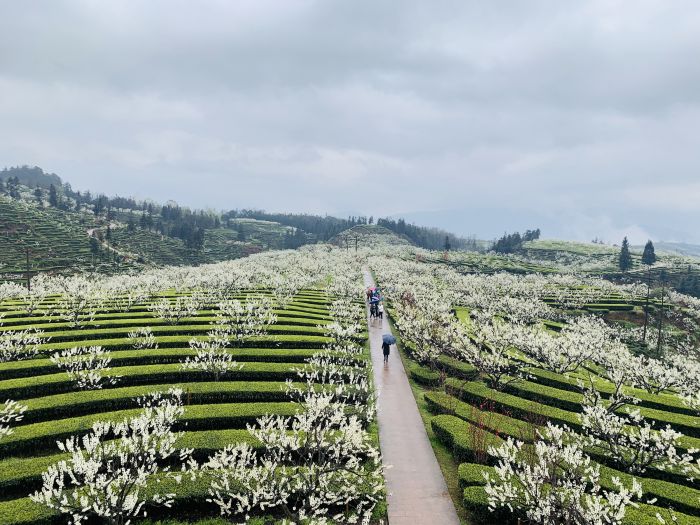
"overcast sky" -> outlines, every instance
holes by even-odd
[[[405,214],[419,222],[447,226],[447,221],[460,221],[452,230],[488,237],[496,231],[541,227],[545,237],[564,236],[588,240],[596,235],[614,240],[626,233],[639,243],[657,227],[694,237],[700,215],[700,2],[691,1],[471,1],[413,2],[409,0],[287,1],[40,1],[26,0],[0,3],[0,165],[36,165],[69,181],[74,188],[167,200],[197,208],[262,208],[272,211],[340,213],[350,210],[373,215]]]

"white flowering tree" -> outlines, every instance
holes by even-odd
[[[637,506],[634,500],[642,497],[641,484],[634,478],[631,487],[625,487],[616,476],[612,480],[617,490],[602,490],[600,484],[600,467],[593,464],[577,445],[566,438],[565,429],[549,424],[539,434],[540,438],[534,445],[534,454],[524,454],[524,443],[510,438],[498,448],[490,447],[489,453],[498,460],[495,477],[484,471],[487,483],[485,489],[491,510],[503,507],[524,513],[531,522],[544,525],[564,524],[571,525],[618,525],[622,523],[627,506]]]
[[[197,316],[199,304],[197,298],[189,297],[183,297],[179,296],[174,302],[164,298],[147,306],[148,310],[154,313],[155,316],[160,318],[170,325],[176,325],[184,318],[191,318]]]
[[[677,448],[683,435],[668,426],[663,429],[654,429],[654,422],[649,422],[641,415],[639,410],[627,405],[636,405],[640,401],[626,385],[632,381],[633,375],[629,370],[638,365],[628,353],[624,345],[609,347],[604,362],[605,367],[604,378],[614,386],[614,390],[608,399],[604,399],[596,387],[597,380],[589,374],[589,382],[585,389],[582,380],[576,380],[583,392],[582,412],[578,416],[583,431],[578,438],[580,445],[611,459],[617,468],[629,473],[643,473],[650,467],[665,470],[675,469],[693,477],[700,474],[694,462],[692,449],[687,453],[679,453]]]
[[[462,323],[454,323],[452,345],[459,359],[470,364],[479,370],[488,380],[491,387],[497,391],[503,390],[507,385],[530,376],[526,371],[530,364],[515,355],[515,346],[521,338],[522,329],[520,325],[508,324],[496,318],[489,321],[474,321],[469,328]]]
[[[14,432],[10,427],[10,423],[21,421],[24,417],[23,413],[27,410],[27,406],[21,405],[16,401],[7,399],[0,410],[0,440]]]
[[[585,362],[593,357],[604,355],[609,339],[605,324],[600,319],[589,317],[579,317],[564,326],[558,335],[549,335],[540,324],[522,331],[516,343],[518,348],[530,356],[543,368],[561,374],[577,371]]]
[[[425,309],[414,306],[409,303],[397,305],[397,315],[396,324],[400,331],[402,339],[408,343],[408,347],[412,355],[420,364],[429,366],[433,370],[441,355],[448,352],[453,339],[452,334],[453,326],[448,317],[436,315],[437,310],[428,307]]]
[[[176,450],[174,446],[181,433],[173,432],[172,427],[184,412],[181,390],[171,389],[167,394],[153,393],[138,400],[143,409],[139,415],[120,422],[97,422],[93,424],[92,432],[81,439],[74,437],[58,443],[60,451],[69,454],[70,458],[50,467],[43,475],[43,487],[30,496],[33,501],[69,515],[75,525],[95,516],[101,518],[110,525],[126,525],[133,518],[146,514],[144,506],[147,502],[146,487],[156,487],[165,475],[180,482],[182,474],[174,474],[164,463],[173,456],[178,455],[184,470],[193,450],[187,449]],[[170,506],[175,495],[154,493],[149,503]]]
[[[62,278],[56,281],[56,289],[61,292],[61,296],[55,305],[51,306],[50,310],[56,313],[61,320],[68,322],[71,328],[81,328],[93,321],[96,314],[103,308],[105,297],[100,293],[96,283],[92,283],[82,276],[77,276],[68,278]]]
[[[274,304],[270,298],[261,294],[248,294],[244,302],[233,299],[221,302],[218,306],[216,325],[220,327],[220,331],[225,331],[233,347],[240,347],[245,340],[254,337],[263,337],[267,335],[268,327],[277,322],[277,317],[273,310]]]
[[[213,375],[217,382],[221,376],[233,370],[239,370],[243,368],[243,365],[236,362],[233,354],[227,352],[227,347],[230,343],[228,326],[216,325],[208,334],[208,340],[202,340],[194,338],[189,341],[190,348],[195,351],[197,355],[192,357],[187,357],[185,361],[181,363],[182,370],[198,370]]]
[[[153,334],[150,327],[140,327],[127,333],[127,339],[134,349],[140,350],[145,349],[157,349],[158,345]]]
[[[334,401],[332,393],[315,393],[308,394],[293,418],[269,415],[259,419],[257,428],[248,427],[249,432],[262,443],[264,450],[259,458],[246,444],[228,447],[211,458],[204,467],[213,477],[210,500],[220,507],[222,515],[243,514],[247,516],[254,509],[279,508],[291,523],[300,523],[308,519],[315,523],[354,523],[361,522],[367,524],[384,487],[380,455],[358,416],[347,416],[344,402]],[[346,516],[345,511],[352,507],[352,515]]]
[[[24,294],[21,297],[21,308],[31,317],[41,306],[47,295],[45,288],[38,283],[34,282],[32,291],[26,290]]]
[[[22,360],[31,359],[40,354],[39,346],[48,342],[50,338],[45,338],[42,330],[34,328],[23,330],[7,330],[0,335],[0,362],[18,361]]]
[[[50,360],[61,369],[65,369],[70,380],[81,390],[93,390],[100,389],[106,384],[112,385],[116,384],[120,376],[112,376],[107,373],[112,369],[108,366],[111,361],[110,352],[99,346],[92,346],[88,347],[75,347],[58,352],[51,356]]]

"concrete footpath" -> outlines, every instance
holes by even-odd
[[[392,465],[385,472],[388,497],[389,525],[461,525],[414,399],[397,347],[393,345],[388,364],[383,364],[382,335],[391,332],[388,320],[368,320],[370,344],[375,385],[380,388],[378,423],[380,444],[384,465]],[[370,270],[364,269],[363,274],[365,286],[375,286]]]

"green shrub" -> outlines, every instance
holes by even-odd
[[[440,374],[436,372],[431,372],[427,367],[423,367],[413,364],[409,368],[410,377],[416,382],[422,385],[429,386],[437,386],[440,381]]]
[[[640,389],[627,389],[636,395],[641,400],[638,406],[693,416],[696,415],[694,411],[684,405],[680,399],[675,395],[663,393],[661,394],[652,394]],[[562,390],[567,390],[573,392],[578,392],[580,391],[576,383],[576,378],[583,379],[587,385],[589,382],[588,377],[582,374],[570,373],[570,379],[565,378],[562,374],[558,374],[554,372],[537,368],[533,368],[528,371],[535,376],[535,380],[540,384]],[[595,382],[596,388],[606,400],[614,391],[614,387],[609,383],[600,380]]]
[[[194,370],[181,370],[180,364],[168,364],[137,367],[114,367],[109,374],[121,377],[116,386],[121,387],[149,384],[173,384],[193,382],[205,382],[213,380],[212,376],[203,372]],[[56,374],[0,381],[0,398],[18,400],[76,391],[66,373]],[[266,381],[283,382],[289,379],[295,380],[299,377],[293,369],[300,366],[296,363],[291,364],[279,363],[246,363],[241,370],[229,372],[225,377],[228,381]]]
[[[90,391],[81,391],[30,399],[23,403],[28,407],[21,425],[57,419],[62,419],[98,413],[137,408],[136,398],[153,391],[167,391],[173,384],[160,384],[118,388]],[[217,382],[196,382],[180,386],[185,390],[190,389],[190,403],[194,405],[224,403],[268,402],[283,402],[290,399],[283,389],[284,382],[262,382],[221,381]]]
[[[13,434],[0,441],[0,458],[31,452],[35,453],[39,450],[52,450],[57,440],[64,440],[73,435],[83,435],[90,432],[92,425],[95,421],[119,421],[139,414],[139,409],[131,409],[40,423],[16,427]],[[240,404],[191,405],[177,425],[177,429],[190,431],[203,430],[214,430],[236,428],[243,428],[248,424],[254,424],[258,418],[268,413],[289,416],[293,415],[298,406],[292,403],[244,403]]]
[[[36,490],[41,487],[42,473],[46,471],[48,467],[71,456],[67,454],[54,454],[56,455],[27,458],[11,458],[0,461],[0,489],[4,496],[23,496]],[[227,429],[225,430],[187,432],[176,442],[175,449],[188,448],[194,449],[193,455],[197,460],[204,461],[218,450],[225,448],[228,444],[246,442],[254,449],[262,451],[262,444],[253,437],[247,430],[237,429]]]
[[[518,381],[508,385],[505,391],[513,394],[521,398],[539,401],[548,405],[572,412],[582,412],[581,402],[584,398],[581,394],[547,386],[533,383],[529,381]],[[658,423],[657,428],[664,427],[668,424],[676,430],[688,436],[700,438],[700,419],[695,416],[690,416],[685,414],[671,413],[661,410],[643,407],[638,407],[641,415]],[[621,416],[625,414],[624,408],[617,411]]]
[[[190,347],[185,348],[165,348],[141,350],[121,350],[111,352],[111,366],[119,367],[144,366],[179,363],[189,356],[197,355]],[[241,348],[228,350],[241,363],[253,362],[270,363],[303,363],[313,355],[319,349],[285,349],[263,348]],[[57,367],[48,359],[34,359],[32,360],[11,362],[1,364],[6,366],[0,366],[0,381],[3,380],[52,374],[57,373]]]

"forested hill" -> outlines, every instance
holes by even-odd
[[[324,216],[309,214],[275,213],[268,213],[263,210],[234,210],[222,215],[222,223],[229,219],[246,218],[277,222],[284,225],[300,229],[309,234],[313,234],[317,239],[325,242],[333,238],[342,232],[363,225],[371,225],[375,223],[374,217],[358,216],[351,216],[346,219],[342,219],[328,215]],[[432,250],[443,250],[446,246],[445,241],[448,240],[449,249],[461,249],[469,247],[474,241],[470,239],[463,238],[438,228],[419,226],[408,224],[402,219],[397,220],[380,218],[376,220],[376,225],[384,227],[400,236],[404,236],[421,248]]]
[[[45,173],[40,167],[23,166],[4,168],[0,173],[0,179],[14,179],[19,183],[31,188],[39,187],[48,190],[52,184],[58,187],[63,187],[62,179],[57,175],[53,173]]]

